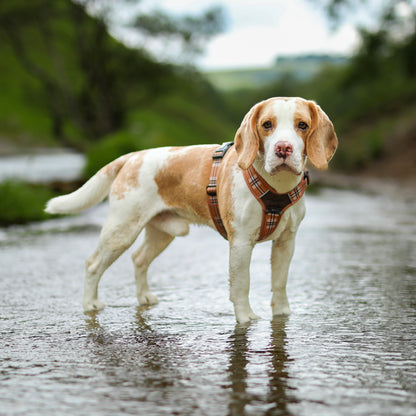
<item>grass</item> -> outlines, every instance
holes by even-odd
[[[40,185],[30,184],[18,181],[10,181],[0,183],[0,226],[7,226],[13,224],[22,224],[35,221],[41,221],[53,217],[43,211],[47,201],[56,195],[45,185]]]

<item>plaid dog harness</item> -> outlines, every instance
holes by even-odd
[[[215,226],[222,236],[226,239],[228,239],[226,231],[219,211],[217,195],[217,179],[218,169],[224,156],[230,147],[234,145],[234,142],[227,142],[223,144],[223,145],[216,149],[212,157],[213,159],[213,163],[210,176],[209,183],[206,189],[208,196],[208,204],[211,216]]]
[[[294,189],[285,194],[280,194],[265,181],[251,165],[247,170],[243,170],[243,175],[247,185],[253,195],[261,205],[263,210],[262,220],[259,237],[257,241],[261,241],[265,239],[274,232],[277,227],[284,212],[302,197],[309,183],[309,174],[306,170],[301,181]],[[208,201],[209,208],[215,227],[226,240],[228,237],[219,211],[216,186],[218,169],[225,154],[234,143],[228,142],[216,149],[213,155],[213,163],[209,183],[207,187]]]

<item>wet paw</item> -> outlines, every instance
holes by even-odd
[[[272,304],[272,310],[273,316],[280,315],[289,315],[291,314],[291,310],[289,305],[287,301],[285,302],[284,302],[276,304],[273,301]]]
[[[257,315],[252,311],[250,310],[251,311],[241,312],[236,312],[236,319],[239,324],[244,324],[249,322],[253,320],[257,320],[262,318],[261,317]]]
[[[284,291],[279,291],[281,292],[276,291],[273,295],[271,304],[273,316],[280,315],[290,315],[291,311],[287,297],[286,292]]]
[[[158,298],[149,291],[139,294],[137,297],[140,304],[141,305],[153,305],[158,303]]]
[[[291,310],[289,306],[287,306],[283,307],[273,308],[272,313],[273,311],[273,316],[284,315],[289,315],[291,314]]]
[[[84,312],[96,312],[101,310],[105,308],[106,305],[102,302],[97,299],[98,300],[89,301],[85,301],[83,302]]]

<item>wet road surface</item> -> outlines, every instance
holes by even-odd
[[[188,237],[176,239],[149,270],[150,285],[161,302],[154,307],[144,308],[137,305],[130,253],[125,253],[105,274],[100,285],[100,297],[108,306],[97,315],[84,315],[81,305],[84,260],[94,250],[107,208],[105,204],[79,216],[54,220],[39,224],[0,229],[0,415],[285,415],[289,416],[362,415],[416,416],[416,210],[414,201],[396,200],[389,197],[326,189],[315,195],[307,195],[307,216],[300,228],[288,285],[288,293],[293,313],[290,317],[272,319],[270,305],[270,243],[257,244],[252,259],[251,301],[254,311],[263,318],[247,326],[236,325],[231,304],[228,300],[227,243],[211,229],[194,227]]]

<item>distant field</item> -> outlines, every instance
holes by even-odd
[[[306,80],[317,74],[324,66],[332,65],[342,65],[346,63],[347,59],[343,57],[333,57],[325,56],[323,57],[301,57],[285,58],[278,60],[274,66],[267,67],[213,71],[205,73],[206,76],[213,85],[219,89],[225,91],[240,89],[247,89],[260,87],[288,76],[292,77],[298,80]]]

